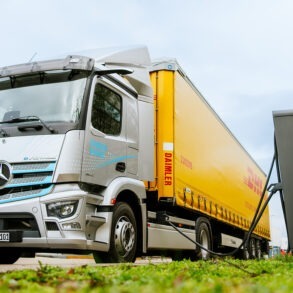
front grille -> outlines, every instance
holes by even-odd
[[[9,183],[5,188],[0,190],[0,203],[2,203],[25,199],[46,195],[51,191],[52,187],[53,173],[55,169],[56,162],[30,162],[28,163],[23,163],[11,164],[12,168],[12,179]]]
[[[17,172],[24,173],[24,171],[39,170],[43,171],[45,170],[52,171],[54,170],[54,166],[55,164],[51,162],[44,162],[40,163],[38,162],[36,163],[26,163],[14,164],[13,167],[14,172],[17,173]]]
[[[9,214],[0,214],[0,230],[11,231],[23,231],[23,237],[40,237],[40,234],[36,220],[32,214],[24,213],[11,213]]]

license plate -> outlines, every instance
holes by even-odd
[[[8,232],[1,232],[0,235],[0,242],[10,242],[10,233]]]
[[[22,242],[23,234],[23,232],[21,231],[6,231],[0,230],[0,243],[7,242]]]

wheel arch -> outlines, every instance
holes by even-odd
[[[119,177],[112,181],[108,187],[104,190],[102,194],[104,198],[102,205],[111,206],[118,202],[125,202],[130,206],[134,213],[135,217],[137,221],[138,243],[137,254],[146,253],[147,241],[147,222],[146,199],[146,190],[143,182],[139,180],[134,179],[125,177]]]
[[[113,209],[116,204],[120,202],[124,202],[128,204],[132,210],[134,214],[135,218],[137,222],[137,230],[138,235],[137,254],[145,253],[147,245],[147,225],[146,192],[145,187],[143,182],[141,181],[126,177],[120,177],[115,179],[105,188],[99,194],[103,197],[103,201],[99,204],[99,208],[102,210],[105,208],[108,213],[109,222],[107,222],[101,227],[105,226],[104,229],[99,228],[96,237],[96,241],[102,241],[108,243],[110,246],[110,240],[112,228],[112,215]]]
[[[138,197],[133,191],[129,190],[124,190],[120,192],[116,198],[116,203],[121,202],[127,203],[131,208],[135,216],[135,218],[137,222],[137,238],[138,242],[137,251],[137,255],[141,255],[142,253],[145,249],[144,248],[146,244],[146,233],[143,232],[146,230],[145,222],[146,222],[143,218],[143,217],[145,213],[145,205],[142,205],[142,204]]]
[[[144,202],[146,198],[146,192],[144,184],[142,181],[137,180],[125,177],[120,177],[115,179],[101,192],[101,194],[104,198],[101,204],[102,205],[113,205],[119,195],[127,191],[135,195],[140,203]]]

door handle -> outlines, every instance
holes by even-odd
[[[124,172],[126,168],[126,166],[125,162],[118,162],[116,165],[116,171],[120,172]]]

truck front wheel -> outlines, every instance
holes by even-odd
[[[108,253],[102,253],[94,252],[93,254],[96,262],[108,262],[113,263],[130,262],[134,262],[136,257],[137,239],[137,226],[135,217],[133,212],[130,206],[123,202],[118,202],[115,206],[113,212],[112,227],[110,239],[110,249]]]

